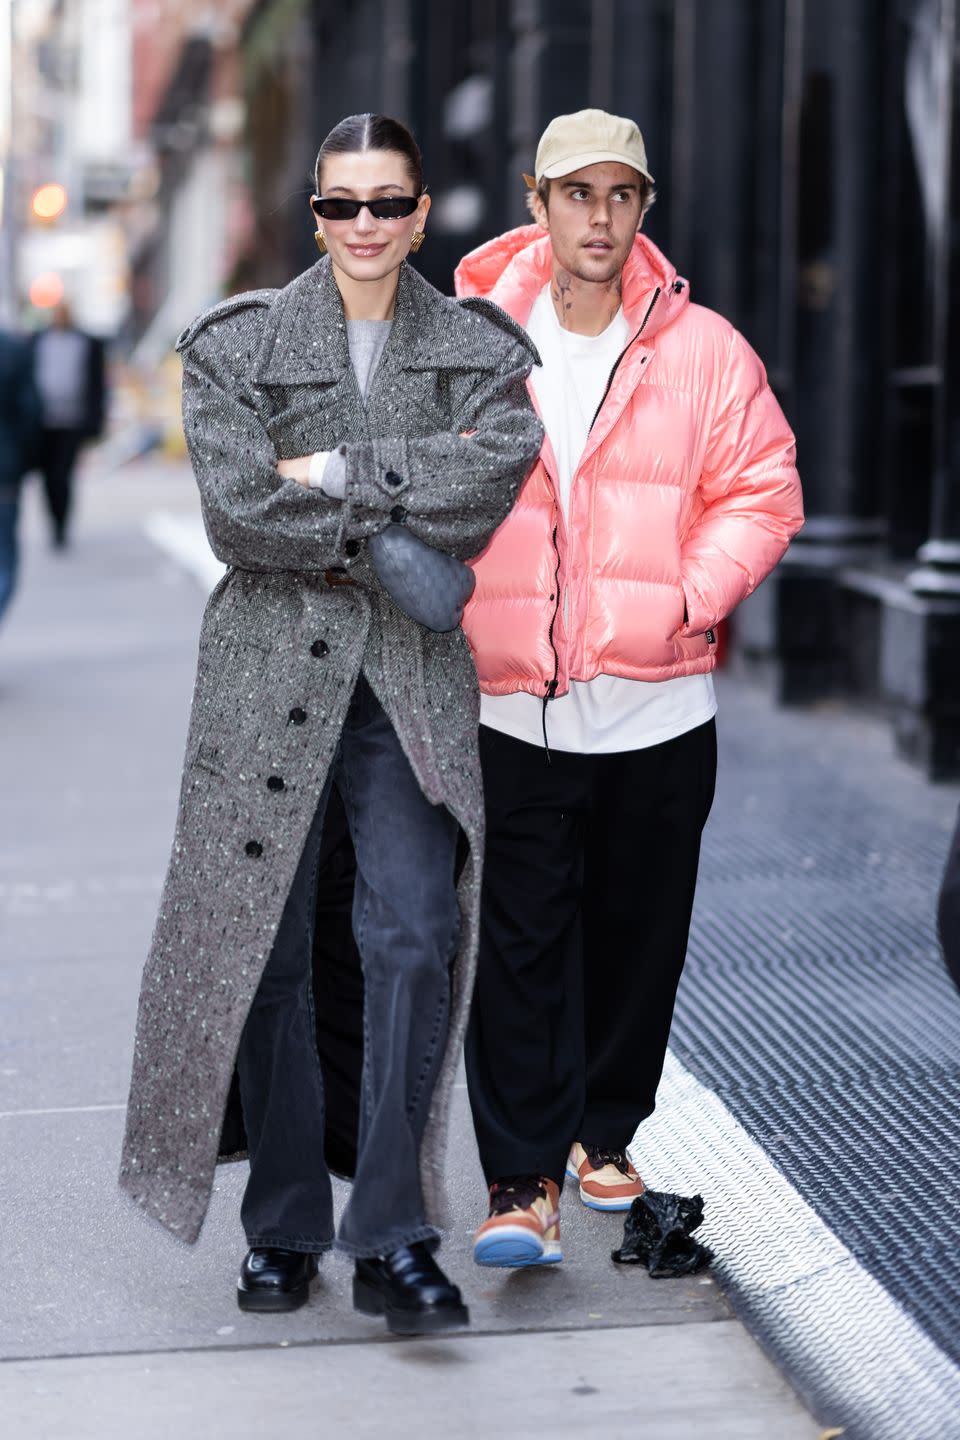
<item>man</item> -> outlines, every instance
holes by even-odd
[[[43,406],[43,425],[40,439],[38,461],[51,520],[54,547],[63,548],[66,544],[72,497],[72,477],[82,442],[101,434],[104,414],[104,343],[75,327],[70,306],[64,300],[54,308],[51,324],[34,339],[35,375]]]
[[[29,465],[39,419],[39,401],[33,382],[31,357],[28,345],[8,332],[0,331],[0,616],[5,611],[13,592],[17,568],[17,522],[21,479]]]
[[[476,562],[477,589],[464,620],[482,683],[481,746],[488,828],[478,981],[467,1045],[467,1075],[481,1159],[490,1191],[490,1215],[476,1233],[474,1256],[481,1265],[520,1265],[561,1259],[557,1195],[566,1173],[577,1181],[583,1203],[604,1210],[625,1210],[645,1187],[624,1152],[639,1122],[653,1111],[688,934],[702,830],[712,803],[716,761],[713,685],[717,624],[771,571],[803,521],[793,439],[756,355],[724,318],[691,303],[687,283],[639,230],[654,193],[642,138],[634,122],[595,109],[554,119],[540,140],[530,202],[536,224],[510,232],[467,256],[457,271],[458,293],[488,295],[526,328],[543,358],[530,383],[547,432],[541,454],[511,513]]]

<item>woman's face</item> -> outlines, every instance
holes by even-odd
[[[378,281],[399,267],[407,255],[414,232],[424,229],[431,200],[424,194],[412,215],[399,219],[376,219],[365,206],[352,220],[315,219],[317,228],[325,237],[327,249],[334,265],[352,279],[360,281]],[[330,156],[323,159],[320,180],[323,197],[363,200],[414,195],[414,190],[405,157],[397,151],[372,150]]]

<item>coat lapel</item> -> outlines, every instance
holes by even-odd
[[[328,260],[321,260],[280,290],[272,307],[254,370],[256,381],[269,385],[290,385],[334,382],[342,378],[350,363],[342,301]]]
[[[359,441],[369,436],[367,417],[350,360],[343,305],[328,258],[318,261],[277,293],[253,367],[254,382],[271,390],[273,411],[266,423],[281,453],[300,453],[306,437],[321,449],[334,442],[322,441],[312,433],[323,417],[335,417],[335,440]],[[315,388],[312,396],[305,387]]]
[[[369,384],[364,405],[351,365],[343,305],[328,256],[323,258],[281,290],[274,301],[253,370],[255,384],[271,387],[324,386],[329,407],[341,418],[342,438],[394,433],[398,424],[422,428],[412,417],[434,428],[445,423],[439,376],[444,370],[482,367],[492,359],[485,325],[476,324],[476,338],[463,336],[464,327],[445,324],[452,304],[406,262],[400,268],[394,323],[376,371]]]
[[[366,410],[374,433],[395,433],[398,427],[419,429],[413,416],[426,410],[434,426],[443,418],[430,404],[435,394],[439,350],[437,335],[440,324],[441,297],[411,266],[404,264],[400,271],[393,325],[376,370],[369,382],[366,399]]]

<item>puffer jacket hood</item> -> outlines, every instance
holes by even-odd
[[[567,513],[560,507],[557,470],[549,435],[511,513],[473,563],[478,585],[463,617],[483,689],[489,695],[525,691],[546,698],[565,693],[571,679],[589,680],[602,673],[649,681],[709,671],[715,666],[715,627],[777,564],[803,519],[794,440],[759,359],[741,335],[717,313],[691,303],[688,284],[651,240],[639,233],[622,274],[622,302],[631,337],[614,368],[571,484]],[[523,326],[553,270],[550,238],[539,226],[527,224],[470,251],[455,271],[457,294],[487,296]]]
[[[551,274],[552,257],[549,236],[537,225],[528,225],[510,231],[467,253],[455,271],[455,286],[458,296],[484,296],[496,302],[521,324],[525,325],[536,298]],[[645,338],[652,339],[660,330],[674,321],[689,303],[689,285],[679,277],[674,266],[652,241],[638,232],[631,255],[623,272],[623,311],[633,334],[637,331],[655,293],[658,300],[644,328]]]

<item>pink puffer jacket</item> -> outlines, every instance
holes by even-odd
[[[715,648],[707,634],[773,569],[804,520],[793,436],[767,382],[763,365],[742,336],[717,313],[690,303],[688,285],[647,237],[639,235],[623,275],[623,306],[633,337],[618,363],[573,479],[566,523],[557,499],[555,459],[548,439],[510,514],[474,563],[478,585],[463,620],[486,693],[564,694],[571,679],[590,680],[600,673],[650,681],[708,671],[715,665]],[[534,225],[509,232],[465,256],[455,275],[458,295],[487,295],[524,325],[537,295],[551,275],[550,242]]]

